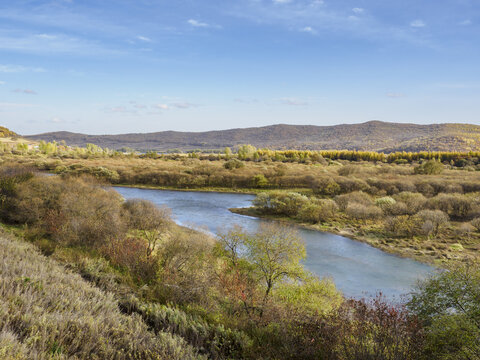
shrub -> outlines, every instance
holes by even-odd
[[[427,200],[423,195],[419,193],[406,192],[402,192],[394,195],[394,199],[398,202],[403,202],[406,206],[406,214],[411,215],[415,214],[419,211],[424,208]]]
[[[417,174],[435,175],[439,174],[443,171],[444,167],[443,166],[439,161],[433,160],[429,160],[414,168],[414,173]]]
[[[220,325],[211,325],[199,318],[188,314],[179,309],[157,304],[148,304],[139,302],[137,299],[131,297],[122,302],[120,306],[125,312],[129,314],[133,313],[140,314],[143,319],[152,327],[155,332],[168,332],[180,336],[184,339],[192,346],[199,349],[210,358],[215,359],[220,359],[241,358],[252,344],[252,342],[247,335],[242,332],[230,329]]]
[[[336,196],[335,201],[338,205],[340,209],[340,210],[345,211],[350,203],[355,203],[363,205],[367,207],[373,204],[372,198],[367,194],[360,191],[358,192],[354,192],[346,194]]]
[[[267,187],[269,183],[266,177],[262,174],[257,174],[259,175],[255,175],[252,179],[253,186],[258,188],[262,188]]]
[[[461,194],[444,194],[442,193],[430,199],[427,204],[430,209],[440,210],[446,213],[453,218],[462,219],[466,218],[472,209],[474,203],[474,199]]]
[[[480,218],[476,218],[472,220],[471,223],[477,231],[480,231]]]
[[[327,199],[316,199],[316,200],[306,203],[302,206],[298,213],[298,218],[301,220],[311,222],[313,223],[329,221],[333,218],[338,210],[338,206],[333,200]]]
[[[159,268],[157,258],[153,256],[150,256],[148,244],[145,239],[134,237],[122,238],[114,239],[103,246],[102,253],[116,265],[126,267],[131,273],[137,281],[148,283],[155,279]]]
[[[173,301],[180,304],[191,302],[203,302],[209,290],[214,282],[213,278],[215,261],[212,256],[213,244],[213,240],[207,235],[201,232],[196,232],[188,230],[178,230],[172,232],[169,237],[163,240],[162,244],[158,247],[157,256],[159,266],[159,270],[155,287],[155,293],[159,299],[163,299],[163,301]]]
[[[375,205],[379,207],[384,211],[387,211],[390,207],[396,203],[395,199],[389,196],[384,196],[386,197],[382,197],[375,200]]]
[[[349,203],[345,211],[345,212],[349,217],[360,220],[364,220],[379,218],[382,214],[382,210],[374,205],[366,206],[362,204],[356,203]]]
[[[243,162],[237,159],[231,159],[227,161],[223,165],[225,169],[231,170],[241,168],[245,166]]]
[[[449,221],[448,216],[443,212],[439,210],[422,210],[415,216],[420,220],[421,224],[421,229],[425,235],[430,235],[436,236],[439,232],[442,227]]]
[[[149,256],[155,251],[157,244],[161,239],[162,235],[166,232],[171,222],[171,211],[165,207],[158,207],[150,201],[138,199],[129,199],[122,205],[125,210],[129,228],[138,231],[141,236],[147,241],[146,255]]]
[[[400,216],[396,216],[387,218],[385,225],[385,229],[390,232],[397,236],[411,236],[416,233],[418,226],[418,220],[407,215],[402,215]]]
[[[338,183],[336,182],[332,179],[328,177],[329,178],[321,178],[316,181],[312,188],[313,192],[319,194],[323,195],[332,196],[337,194],[340,193],[341,189]]]
[[[468,263],[450,268],[449,271],[438,272],[418,285],[408,305],[411,312],[417,316],[425,325],[425,336],[426,342],[424,352],[424,359],[476,359],[480,351],[480,299],[478,295],[480,291],[480,271],[477,263]]]

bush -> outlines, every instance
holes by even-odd
[[[237,159],[231,159],[227,161],[223,165],[225,169],[231,170],[241,168],[245,166],[243,162]]]
[[[480,291],[480,270],[478,264],[470,263],[456,266],[446,271],[438,272],[420,284],[412,295],[412,299],[408,304],[410,311],[417,316],[425,325],[425,335],[426,342],[424,352],[424,359],[477,359],[480,352],[480,299],[478,295]]]
[[[406,214],[413,215],[424,208],[427,200],[421,193],[413,193],[408,191],[406,192],[402,192],[394,195],[394,199],[398,202],[403,202],[406,206],[407,210]]]
[[[413,235],[416,233],[418,226],[418,220],[407,215],[402,215],[400,216],[396,216],[387,218],[385,225],[385,229],[391,233],[397,236],[403,236],[408,237]]]
[[[335,197],[335,201],[338,205],[340,209],[340,210],[345,211],[350,203],[354,203],[363,205],[363,206],[367,207],[373,204],[372,198],[367,194],[363,192],[359,191],[360,192],[352,192],[347,194],[339,195]]]
[[[339,184],[329,177],[325,178],[321,178],[319,179],[313,184],[312,189],[314,193],[322,195],[331,196],[335,195],[340,193],[341,189],[339,185]]]
[[[333,200],[327,199],[317,199],[307,203],[302,206],[298,213],[298,217],[300,220],[315,223],[319,222],[323,222],[331,220],[335,215],[338,210],[338,206]]]
[[[381,209],[373,205],[367,206],[357,203],[349,203],[345,211],[345,213],[350,217],[358,220],[362,220],[375,219],[381,216],[383,213]]]
[[[472,220],[471,223],[477,231],[480,231],[480,218],[476,218]]]
[[[375,200],[375,205],[379,207],[384,211],[387,212],[387,211],[390,207],[396,203],[395,199],[389,196],[384,196],[386,197],[382,197]]]
[[[255,175],[252,180],[253,186],[257,188],[262,188],[267,187],[269,183],[266,177],[262,174],[257,174],[259,175]]]
[[[433,160],[429,160],[414,168],[414,173],[417,174],[435,175],[439,174],[443,171],[444,167],[439,161]]]
[[[230,329],[220,325],[211,325],[199,318],[188,314],[179,309],[157,304],[150,304],[142,303],[133,297],[121,302],[120,307],[128,314],[136,313],[141,315],[145,322],[151,326],[155,332],[168,332],[180,336],[184,339],[192,346],[199,349],[211,359],[229,359],[241,358],[252,344],[252,341],[242,332]]]
[[[428,236],[430,234],[434,236],[438,235],[440,230],[449,220],[447,215],[443,212],[439,210],[421,210],[415,217],[420,220],[421,225],[421,229],[424,234]]]
[[[442,194],[444,193],[438,195],[433,198],[429,199],[427,204],[430,209],[440,210],[446,213],[450,216],[457,219],[465,219],[469,214],[473,207],[475,201],[473,198],[460,194]]]

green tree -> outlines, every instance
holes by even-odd
[[[124,204],[124,208],[126,211],[128,217],[129,227],[134,230],[139,232],[148,243],[147,256],[149,256],[155,251],[157,244],[161,239],[171,221],[169,208],[159,208],[149,201],[137,199],[133,199],[131,200],[127,200]]]
[[[260,301],[261,305],[258,309],[261,316],[272,294],[272,290],[285,281],[301,280],[305,278],[305,272],[301,263],[306,256],[305,246],[295,229],[277,223],[273,224],[262,224],[256,234],[250,234],[238,227],[219,235],[220,243],[224,256],[235,270],[242,273],[241,277],[255,280],[260,287],[262,293]]]
[[[304,270],[300,261],[306,258],[306,251],[303,243],[297,232],[293,228],[277,224],[262,224],[258,232],[252,236],[246,237],[246,257],[253,266],[255,272],[264,287],[264,291],[263,304],[266,304],[273,288],[279,283],[287,279],[296,280],[301,278],[304,274]]]
[[[480,359],[480,264],[476,263],[460,265],[434,275],[419,285],[408,304],[409,309],[423,321],[426,327],[426,338],[427,342],[425,352],[425,359]]]

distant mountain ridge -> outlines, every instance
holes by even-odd
[[[115,149],[126,147],[141,151],[151,150],[164,151],[175,149],[186,151],[191,150],[201,150],[222,149],[226,147],[235,147],[242,144],[250,144],[260,148],[282,149],[339,150],[362,150],[387,152],[406,151],[480,151],[480,125],[446,123],[442,124],[423,125],[374,121],[359,124],[349,124],[329,126],[299,125],[287,125],[283,124],[251,128],[243,128],[202,132],[185,132],[169,131],[150,133],[140,133],[113,135],[89,135],[60,131],[28,136],[24,137],[31,140],[60,141],[64,140],[68,145],[77,146],[84,146],[89,142],[100,146]]]

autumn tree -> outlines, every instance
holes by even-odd
[[[157,245],[162,236],[165,232],[168,226],[171,221],[170,216],[170,210],[164,207],[160,208],[154,205],[152,202],[138,199],[133,199],[125,201],[124,208],[126,211],[128,219],[129,227],[135,231],[137,231],[148,241],[147,256],[149,256],[154,252]]]

